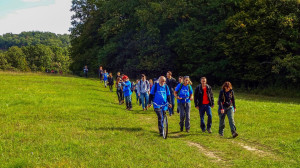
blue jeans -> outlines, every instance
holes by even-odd
[[[220,122],[219,127],[219,134],[222,134],[222,136],[224,131],[225,125],[225,119],[226,115],[227,115],[229,122],[229,123],[231,130],[232,133],[235,133],[236,131],[235,123],[234,118],[234,111],[232,105],[231,107],[225,108],[224,109],[224,114],[221,114],[220,109],[220,108],[219,106],[219,110],[218,110]]]
[[[130,96],[125,96],[126,107],[128,108],[132,108],[131,98],[131,94]]]
[[[172,91],[170,91],[171,101],[172,107],[167,109],[169,110],[169,113],[170,115],[174,114],[174,109],[175,101],[175,97]]]
[[[203,132],[204,130],[205,132],[206,128],[204,119],[205,111],[208,117],[207,122],[207,129],[211,129],[212,123],[212,113],[210,105],[201,105],[199,108],[200,117],[201,121],[201,125],[200,126]]]
[[[185,122],[185,127],[186,129],[190,129],[190,115],[191,103],[178,103],[178,107],[180,114],[180,123],[179,123],[181,128],[183,128]]]
[[[138,92],[135,91],[136,95],[136,101],[139,102],[140,101],[140,97],[138,96]]]
[[[140,100],[142,104],[142,108],[145,109],[148,104],[149,98],[149,96],[147,92],[145,93],[140,93]]]

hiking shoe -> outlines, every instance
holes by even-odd
[[[132,108],[127,109],[130,111],[132,111]]]
[[[181,133],[183,131],[183,127],[181,127],[180,129]]]
[[[186,132],[189,133],[190,129],[186,129]]]
[[[202,132],[205,132],[207,130],[202,130]]]
[[[219,134],[220,137],[223,137],[225,135],[223,134]]]
[[[145,109],[144,107],[143,111],[147,110]]]
[[[233,139],[234,138],[238,136],[238,133],[234,132],[232,135]]]
[[[207,133],[212,133],[211,129],[206,130],[209,132]]]

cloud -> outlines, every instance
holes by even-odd
[[[9,33],[19,33],[23,31],[46,31],[53,32],[58,34],[62,34],[67,33],[71,25],[71,19],[72,13],[70,12],[71,4],[71,0],[55,0],[55,3],[47,6],[43,6],[25,9],[15,11],[15,12],[11,13],[0,19],[0,34]],[[35,1],[33,0],[22,0],[25,1]]]
[[[40,2],[42,0],[21,0],[24,2]]]

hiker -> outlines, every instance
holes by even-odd
[[[128,77],[125,74],[122,79],[123,81],[122,85],[123,87],[123,92],[125,97],[126,107],[127,110],[132,110],[132,106],[131,97],[132,94],[131,89],[131,82],[130,82]]]
[[[172,72],[170,71],[168,71],[166,77],[167,75],[166,83],[168,86],[170,90],[171,96],[172,109],[171,107],[169,110],[169,114],[171,117],[174,113],[174,107],[175,103],[174,92],[177,85],[176,79],[172,77]]]
[[[122,80],[119,76],[119,78],[117,78],[116,82],[117,94],[119,102],[119,106],[120,105],[124,103],[123,95],[122,84]]]
[[[150,92],[153,86],[153,80],[151,79],[149,79],[150,88]],[[150,95],[150,94],[149,93],[149,95]]]
[[[83,70],[84,71],[84,75],[87,79],[88,75],[88,68],[86,64]],[[53,72],[54,74],[54,71]]]
[[[235,123],[234,118],[234,114],[236,111],[235,100],[234,96],[234,92],[232,89],[232,84],[229,82],[227,81],[223,84],[222,89],[219,94],[219,98],[218,103],[219,107],[218,112],[220,121],[219,124],[219,134],[220,136],[224,136],[225,120],[225,116],[227,115],[229,122],[230,127],[231,129],[232,137],[234,138],[238,136],[238,134],[236,131]]]
[[[103,73],[103,68],[104,67],[100,66],[98,71],[100,82],[103,82],[103,75],[104,71]]]
[[[123,79],[124,74],[121,74],[121,76],[122,84],[124,82]],[[124,99],[124,94],[122,94],[122,98],[124,101],[125,97]],[[123,87],[123,86],[122,85],[122,87]]]
[[[134,86],[133,85],[134,91],[136,94],[136,100],[137,104],[141,105],[140,96],[138,94],[138,90],[137,86],[140,80],[138,79],[137,78],[136,83],[133,84]]]
[[[122,78],[119,71],[118,73],[117,71],[116,79],[117,81],[117,78]]]
[[[180,76],[179,75],[177,85],[181,84],[182,82],[183,84],[183,78],[184,77]],[[178,102],[179,104],[179,99],[177,99],[177,113],[181,113],[179,111]]]
[[[180,127],[180,131],[183,131],[184,124],[185,126],[186,132],[189,132],[190,128],[190,116],[191,104],[191,100],[193,100],[193,88],[192,90],[191,82],[189,76],[185,76],[183,79],[183,83],[178,84],[176,88],[175,89],[175,95],[178,101],[178,107],[180,114],[180,124],[179,122]]]
[[[137,86],[138,95],[140,98],[141,103],[142,105],[143,111],[148,110],[147,105],[148,105],[150,89],[150,84],[148,80],[146,80],[146,75],[144,74],[141,75],[141,80],[139,82]]]
[[[113,92],[113,89],[114,81],[112,73],[109,73],[108,79],[108,83],[110,91]]]
[[[196,87],[194,96],[195,100],[194,99],[195,106],[199,111],[201,123],[200,126],[202,130],[203,133],[204,131],[205,133],[206,129],[204,118],[205,112],[206,112],[208,118],[207,121],[207,129],[208,133],[212,133],[211,127],[212,125],[212,113],[211,108],[215,107],[214,106],[214,99],[212,91],[212,88],[207,84],[207,80],[206,77],[201,77],[200,82],[201,80],[201,84],[200,84]]]
[[[162,75],[159,79],[159,82],[154,84],[151,90],[149,97],[148,108],[151,107],[152,101],[153,103],[154,111],[156,112],[158,119],[158,127],[160,135],[162,136],[162,129],[163,113],[161,112],[164,112],[168,110],[169,109],[167,108],[172,106],[171,103],[170,92],[168,86],[164,83],[166,82],[166,78],[163,76]],[[167,105],[168,103],[168,106]],[[167,106],[164,106],[165,105]],[[161,108],[163,109],[160,109]]]
[[[103,77],[105,88],[107,87],[108,78],[108,74],[106,70],[104,70]]]

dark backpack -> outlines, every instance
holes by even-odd
[[[232,101],[231,100],[233,95],[233,91],[231,89],[230,92],[230,96],[229,94],[230,102],[226,102],[225,91],[226,90],[222,90],[223,94],[223,102],[222,102],[224,106],[229,107],[231,105]]]

